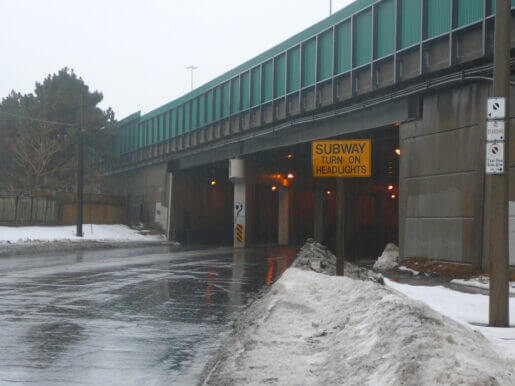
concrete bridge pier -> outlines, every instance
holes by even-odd
[[[247,237],[249,234],[248,225],[250,216],[247,216],[247,186],[250,182],[245,177],[245,161],[242,159],[229,159],[229,179],[234,185],[234,190],[233,237],[233,242],[234,248],[245,248],[248,244]]]
[[[289,245],[290,239],[290,196],[291,194],[288,188],[281,187],[278,192],[279,196],[278,221],[278,245]]]

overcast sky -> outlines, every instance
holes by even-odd
[[[140,109],[144,113],[170,101],[189,91],[190,81],[187,66],[193,64],[199,68],[195,72],[194,82],[197,87],[326,17],[329,13],[329,0],[95,0],[80,1],[66,0],[0,0],[0,100],[13,89],[23,93],[33,92],[35,82],[66,66],[73,69],[92,88],[103,92],[104,100],[102,107],[112,106],[118,120]],[[354,0],[333,0],[333,10],[340,9]]]

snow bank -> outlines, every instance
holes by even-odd
[[[395,268],[397,265],[399,254],[399,249],[396,245],[392,243],[388,243],[383,252],[374,265],[373,268],[377,270],[387,270]]]
[[[440,286],[415,286],[402,284],[386,279],[385,280],[387,285],[415,300],[421,301],[428,305],[433,309],[449,317],[462,324],[468,329],[470,328],[480,332],[492,342],[494,346],[502,356],[509,356],[515,361],[515,328],[495,328],[485,327],[488,325],[489,307],[489,298],[485,295],[464,293]],[[515,321],[515,297],[510,297],[510,320],[512,326]]]
[[[12,227],[0,226],[0,243],[30,243],[60,241],[79,241],[84,240],[107,241],[153,241],[162,240],[162,237],[158,235],[144,235],[124,225],[99,225],[83,224],[84,237],[77,237],[75,234],[76,230],[76,226],[43,226]]]
[[[345,277],[328,276],[295,268],[289,268],[267,294],[253,304],[236,324],[231,342],[222,350],[203,383],[211,385],[295,384],[310,385],[337,384],[367,384],[371,385],[400,384],[493,384],[515,385],[515,362],[499,356],[486,339],[480,334],[432,310],[420,302],[415,302],[389,288],[370,281],[355,280]]]

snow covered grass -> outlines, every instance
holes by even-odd
[[[235,325],[235,331],[230,343],[222,350],[210,371],[204,384],[288,384],[317,385],[340,384],[396,385],[401,384],[492,384],[515,385],[515,361],[499,354],[484,336],[387,287],[368,281],[353,280],[347,277],[334,277],[290,267],[265,296],[255,302]]]
[[[440,286],[428,287],[430,286],[415,286],[402,284],[385,279],[386,284],[390,287],[406,295],[412,299],[421,301],[428,305],[433,309],[449,317],[462,324],[465,328],[479,331],[494,343],[500,355],[507,357],[508,356],[515,361],[515,327],[509,328],[493,328],[478,326],[479,325],[488,325],[489,301],[488,296],[480,294],[472,294],[464,293]],[[510,297],[510,319],[511,325],[515,325],[515,297]]]
[[[79,241],[83,240],[98,241],[154,241],[162,240],[161,235],[144,235],[124,225],[98,225],[84,224],[83,228],[84,236],[83,238],[75,236],[76,226],[36,226],[12,227],[0,226],[0,243],[31,243],[61,241]]]

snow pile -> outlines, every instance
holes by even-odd
[[[464,293],[440,286],[414,286],[402,284],[385,279],[387,285],[415,300],[421,301],[425,303],[435,310],[447,316],[464,325],[464,328],[471,328],[482,333],[486,337],[493,342],[501,355],[510,357],[515,361],[515,328],[495,328],[485,327],[488,325],[489,307],[489,300],[488,295]],[[510,322],[513,327],[515,320],[515,297],[510,297],[509,301],[510,313]]]
[[[245,385],[252,384],[300,384],[304,385],[349,384],[389,385],[398,384],[492,384],[515,385],[515,362],[500,356],[483,336],[432,310],[421,303],[413,301],[387,287],[368,281],[355,280],[345,277],[328,276],[291,267],[271,288],[269,292],[250,307],[237,324],[229,345],[224,348],[204,375],[204,384],[212,385],[229,384]]]
[[[451,283],[454,284],[462,285],[477,288],[489,290],[489,277],[485,276],[480,276],[475,278],[465,279],[455,279],[451,280]],[[510,295],[515,295],[515,282],[510,282],[509,287]]]
[[[308,239],[304,246],[300,250],[296,259],[292,266],[306,270],[310,270],[319,273],[323,273],[329,275],[336,275],[336,256],[329,251],[326,246],[319,243],[312,239]],[[347,262],[344,262],[344,275],[355,279],[368,280],[384,284],[383,276],[367,269],[357,267]]]
[[[397,265],[399,254],[399,249],[396,245],[392,243],[388,243],[383,252],[374,265],[373,268],[377,270],[387,270],[395,268]]]
[[[84,237],[76,237],[76,226],[38,226],[12,227],[0,226],[0,243],[30,243],[60,241],[78,241],[85,240],[108,241],[154,241],[163,240],[160,235],[144,235],[124,225],[98,225],[84,224],[83,229]]]

